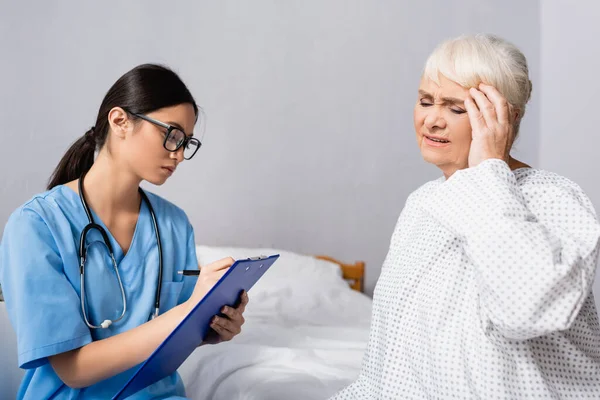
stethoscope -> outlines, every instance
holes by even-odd
[[[78,185],[79,195],[89,221],[81,233],[79,249],[80,267],[81,303],[81,307],[85,323],[89,328],[94,329],[107,328],[122,319],[127,311],[126,298],[125,292],[114,255],[113,250],[106,232],[101,226],[95,223],[89,208],[85,199],[83,188],[84,173],[79,180]],[[106,319],[98,326],[94,325],[89,322],[86,311],[85,286],[85,280],[86,242],[86,237],[89,231],[95,229],[101,233],[104,243],[108,250],[121,292],[123,305],[122,314],[115,320]],[[157,287],[155,297],[155,308],[153,313],[150,318],[158,317],[160,305],[160,296],[162,281],[163,264],[162,251],[162,246],[157,222],[155,214],[151,204],[145,192],[140,188],[138,188],[139,193],[149,209],[153,223],[157,244],[159,256],[159,266]]]

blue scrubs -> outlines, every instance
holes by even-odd
[[[93,214],[95,221],[105,229],[109,237],[126,294],[127,310],[123,319],[113,324],[107,329],[89,329],[83,319],[80,300],[81,293],[78,254],[80,232],[89,223],[78,194],[63,184],[34,197],[14,212],[7,223],[0,246],[0,279],[10,319],[18,337],[18,358],[20,367],[26,370],[17,399],[107,399],[114,395],[133,373],[133,369],[84,389],[72,389],[66,386],[55,373],[47,358],[123,332],[147,322],[153,311],[158,270],[158,249],[149,209],[143,200],[130,249],[125,254],[97,215]],[[164,266],[160,309],[162,313],[189,298],[193,290],[196,279],[184,278],[177,274],[177,270],[197,268],[194,233],[185,213],[173,204],[152,193],[147,193],[155,212],[161,236]],[[88,259],[86,263],[86,293],[88,318],[93,325],[98,325],[105,319],[117,319],[122,310],[122,295],[107,250],[102,243],[100,234],[95,230],[88,235]],[[176,373],[139,392],[130,399],[148,399],[181,398],[186,395],[180,377]]]

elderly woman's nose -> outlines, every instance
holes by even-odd
[[[436,128],[444,128],[446,123],[437,107],[430,107],[425,116],[424,125],[429,129]]]

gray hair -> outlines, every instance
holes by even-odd
[[[442,42],[429,57],[425,66],[424,75],[438,84],[440,74],[466,88],[477,87],[481,82],[495,87],[520,114],[515,122],[515,132],[518,133],[519,126],[532,92],[532,84],[529,78],[529,72],[526,57],[516,46],[501,38],[490,34],[478,34],[474,35],[464,35]]]

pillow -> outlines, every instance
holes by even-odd
[[[276,313],[281,317],[289,318],[317,310],[325,304],[331,303],[332,299],[339,298],[340,293],[353,292],[343,277],[339,265],[331,262],[288,251],[265,248],[248,248],[209,246],[197,245],[196,249],[198,261],[201,266],[226,257],[241,259],[262,255],[268,256],[279,253],[280,257],[255,285],[249,292],[250,302],[246,314],[258,314],[266,316]]]

